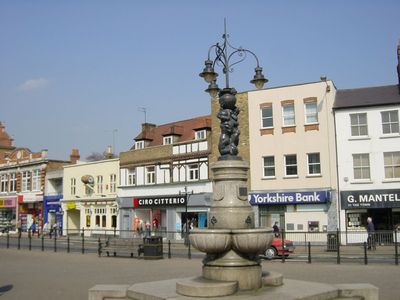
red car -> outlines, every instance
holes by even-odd
[[[265,252],[265,257],[270,260],[276,258],[274,257],[285,255],[286,258],[290,255],[288,254],[294,253],[295,246],[294,246],[292,241],[288,240],[284,240],[283,246],[282,243],[282,238],[280,237],[274,237],[272,241],[271,245]]]

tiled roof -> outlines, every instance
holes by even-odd
[[[175,135],[179,136],[179,142],[189,141],[194,139],[196,130],[205,129],[211,129],[211,116],[202,116],[186,120],[178,121],[171,123],[161,125],[157,126],[149,126],[144,129],[136,138],[135,136],[135,141],[145,140],[149,141],[149,146],[157,146],[163,144],[163,137],[170,135]]]
[[[397,104],[400,104],[400,94],[399,85],[387,85],[389,86],[367,87],[368,88],[349,89],[337,90],[335,101],[333,107],[334,109],[353,108],[357,107],[374,106]]]

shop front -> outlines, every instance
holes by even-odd
[[[251,192],[248,197],[250,205],[255,206],[258,211],[260,227],[272,228],[277,221],[280,229],[285,229],[286,232],[326,232],[328,224],[328,214],[329,204],[331,197],[331,190],[313,190],[311,191],[273,191]]]
[[[133,197],[120,197],[118,200],[120,219],[121,236],[126,237],[133,236],[160,235],[173,239],[177,239],[181,238],[182,229],[187,220],[194,226],[202,228],[206,227],[210,195],[209,193],[201,193],[203,194],[173,195],[147,196]]]
[[[16,230],[16,209],[17,197],[15,196],[9,197],[11,196],[1,197],[0,195],[0,232],[7,230]]]
[[[400,229],[400,189],[386,189],[384,190],[366,190],[344,191],[340,192],[341,200],[341,209],[345,211],[346,231],[366,230],[367,218],[371,216],[376,231],[391,231],[394,229]]]
[[[43,224],[48,224],[49,228],[53,228],[54,224],[57,224],[57,227],[61,233],[63,229],[63,213],[61,205],[60,200],[62,197],[62,195],[54,195],[52,196],[44,196],[43,199]]]
[[[18,219],[20,222],[22,231],[25,232],[31,229],[35,231],[42,227],[43,223],[43,194],[30,194],[26,194],[18,195]]]

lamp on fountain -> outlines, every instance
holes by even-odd
[[[264,76],[257,57],[252,51],[241,47],[237,48],[233,47],[228,41],[229,36],[226,31],[226,22],[225,22],[223,38],[222,44],[218,43],[211,46],[208,51],[208,56],[203,71],[199,74],[209,85],[205,91],[209,93],[213,99],[219,95],[219,100],[220,108],[217,116],[220,120],[221,134],[218,148],[221,156],[219,160],[235,159],[234,160],[240,159],[238,156],[238,145],[240,132],[238,126],[238,115],[240,111],[236,106],[236,90],[229,85],[229,75],[233,70],[233,66],[245,60],[248,54],[252,56],[256,61],[255,74],[253,78],[250,82],[255,85],[257,89],[261,89],[268,80]],[[218,87],[217,82],[218,73],[214,71],[217,66],[221,66],[225,79],[225,86],[222,90]]]

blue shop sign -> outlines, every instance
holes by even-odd
[[[320,204],[327,203],[330,199],[330,190],[320,190],[318,191],[289,192],[278,192],[256,193],[249,193],[248,200],[251,205],[271,205],[278,204],[282,205],[287,204]]]

